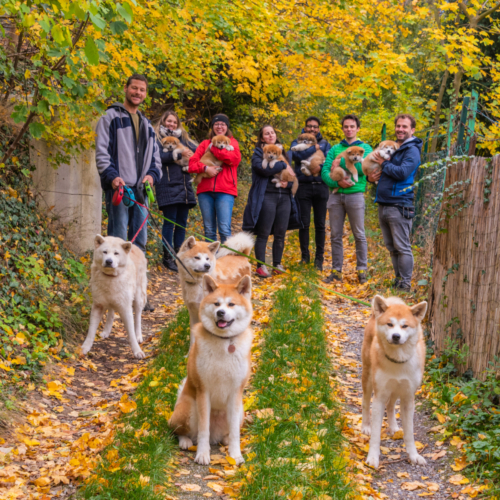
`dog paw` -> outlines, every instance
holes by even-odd
[[[370,425],[362,425],[361,433],[367,436],[370,436],[371,434],[371,429]]]
[[[226,150],[229,151],[233,151],[234,149],[235,148],[231,145],[227,145],[229,146],[226,146]]]
[[[241,454],[237,455],[236,454],[234,455],[230,453],[229,452],[229,456],[235,460],[236,464],[236,465],[240,465],[245,462],[245,461],[242,455]]]
[[[86,355],[90,350],[92,346],[93,345],[87,345],[84,343],[81,347],[81,353],[84,355]]]
[[[367,458],[365,462],[366,462],[367,465],[372,467],[376,469],[379,467],[379,457],[374,455],[372,455],[369,453]]]
[[[396,425],[393,427],[389,426],[386,431],[388,435],[393,436],[396,432],[400,430],[398,426]]]
[[[426,459],[417,453],[417,454],[409,456],[410,462],[415,465],[426,465],[427,463]]]
[[[143,341],[143,337],[142,334],[138,334],[140,335],[137,335],[136,339],[139,344],[143,343],[144,339]]]
[[[194,461],[197,463],[201,465],[209,465],[210,463],[210,452],[208,451],[198,451],[195,457]]]
[[[100,334],[101,339],[105,339],[109,337],[111,332],[111,328],[109,331],[103,330]]]
[[[136,351],[133,353],[136,359],[144,359],[146,356],[144,352],[140,349],[137,351]]]
[[[193,442],[192,441],[189,437],[185,436],[179,436],[179,445],[180,449],[185,450],[186,450],[192,446],[193,446]]]

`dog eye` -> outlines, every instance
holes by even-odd
[[[114,255],[119,255],[119,253],[118,252],[114,252]]]
[[[104,254],[107,254],[107,251],[103,251]]]
[[[403,330],[404,329],[408,328],[408,325],[402,325]]]
[[[215,302],[215,304],[214,305],[218,307],[220,306],[220,302]]]
[[[229,303],[228,306],[230,307],[232,307],[236,304],[232,303]]]
[[[387,323],[387,326],[391,327],[395,326],[391,323]]]
[[[200,260],[200,257],[199,256],[195,256],[195,260]]]

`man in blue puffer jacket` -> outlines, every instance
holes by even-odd
[[[310,157],[316,150],[321,149],[326,158],[331,146],[323,137],[320,131],[320,119],[311,115],[306,121],[305,126],[301,133],[310,133],[316,137],[318,144],[303,151],[290,151],[299,185],[295,198],[299,204],[300,211],[303,228],[299,229],[299,239],[303,263],[309,263],[310,259],[309,246],[309,230],[311,218],[311,208],[313,209],[314,217],[316,250],[315,263],[316,268],[322,271],[323,267],[325,236],[325,228],[327,208],[326,207],[329,196],[329,190],[320,175],[316,176],[305,176],[301,171],[301,161]],[[293,140],[291,147],[297,145],[297,140]]]
[[[421,162],[421,156],[422,140],[412,136],[416,128],[416,122],[414,116],[407,114],[400,114],[395,119],[396,136],[399,148],[389,161],[376,154],[376,161],[382,166],[382,172],[368,176],[368,182],[378,181],[375,201],[379,206],[379,220],[385,244],[390,253],[395,273],[394,287],[407,291],[410,291],[413,266],[413,256],[410,241],[412,222],[415,212],[413,203],[414,193],[412,186],[415,180],[416,174]]]

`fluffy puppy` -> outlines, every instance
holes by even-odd
[[[189,157],[182,156],[177,160],[178,155],[183,153],[186,150],[190,152],[192,157],[192,151],[180,142],[178,138],[171,136],[167,136],[162,139],[163,151],[173,153],[174,162],[181,166],[184,171],[188,171]]]
[[[271,169],[278,161],[282,161],[289,165],[283,154],[283,147],[279,144],[269,144],[263,147],[264,158],[261,166],[265,169],[269,166]],[[292,195],[295,196],[299,185],[296,176],[291,174],[285,169],[280,172],[281,173],[275,175],[271,182],[278,186],[279,183],[284,181],[293,183],[292,190]]]
[[[221,166],[223,162],[215,157],[211,151],[211,148],[214,147],[220,149],[225,149],[229,151],[233,151],[234,147],[230,144],[230,140],[227,136],[223,135],[217,135],[213,137],[212,142],[209,146],[200,160],[201,163],[207,166],[216,167],[217,171],[219,172],[223,171]],[[196,176],[194,181],[194,185],[198,185],[202,179],[208,177],[206,173],[201,173]]]
[[[321,167],[325,160],[325,157],[321,149],[317,149],[309,158],[301,161],[301,170],[304,175],[309,176],[318,176],[321,172]],[[316,137],[312,134],[304,133],[297,138],[297,144],[290,149],[293,151],[303,151],[314,145],[318,144]]]
[[[330,174],[331,179],[337,182],[344,180],[348,180],[351,176],[355,183],[358,181],[358,175],[355,163],[361,162],[364,154],[364,149],[358,146],[352,146],[337,156],[336,159],[344,158],[347,171],[340,167],[332,167]],[[338,188],[335,188],[332,192],[337,192]]]
[[[390,160],[392,156],[399,147],[398,143],[394,141],[382,141],[376,149],[365,158],[362,163],[362,169],[365,176],[367,176],[377,171],[382,169],[381,165],[374,161],[374,154],[377,153],[386,160]]]

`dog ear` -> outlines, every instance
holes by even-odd
[[[424,318],[426,314],[428,306],[428,302],[424,301],[412,307],[411,306],[411,311],[415,318],[416,318],[421,322]]]
[[[94,248],[97,249],[105,240],[103,236],[99,234],[95,236],[94,244]]]
[[[213,292],[218,288],[218,284],[215,281],[210,275],[206,274],[203,277],[203,290],[208,294],[212,293]]]
[[[218,241],[214,241],[216,242],[211,243],[208,247],[211,253],[215,254],[218,250],[220,246],[220,242]]]
[[[187,240],[185,240],[181,247],[178,253],[186,251],[194,247],[196,243],[196,238],[195,240],[194,236],[190,236]]]
[[[377,295],[373,298],[372,303],[372,309],[375,316],[375,317],[379,317],[381,315],[387,310],[388,306],[383,297],[379,295]]]
[[[282,150],[283,150],[283,146],[282,144],[276,143],[275,146]]]
[[[132,247],[132,243],[130,242],[126,242],[121,245],[126,254],[127,254],[131,251]]]
[[[250,276],[246,275],[239,281],[236,288],[237,288],[238,293],[239,293],[249,300],[251,299],[251,292],[252,286]]]

